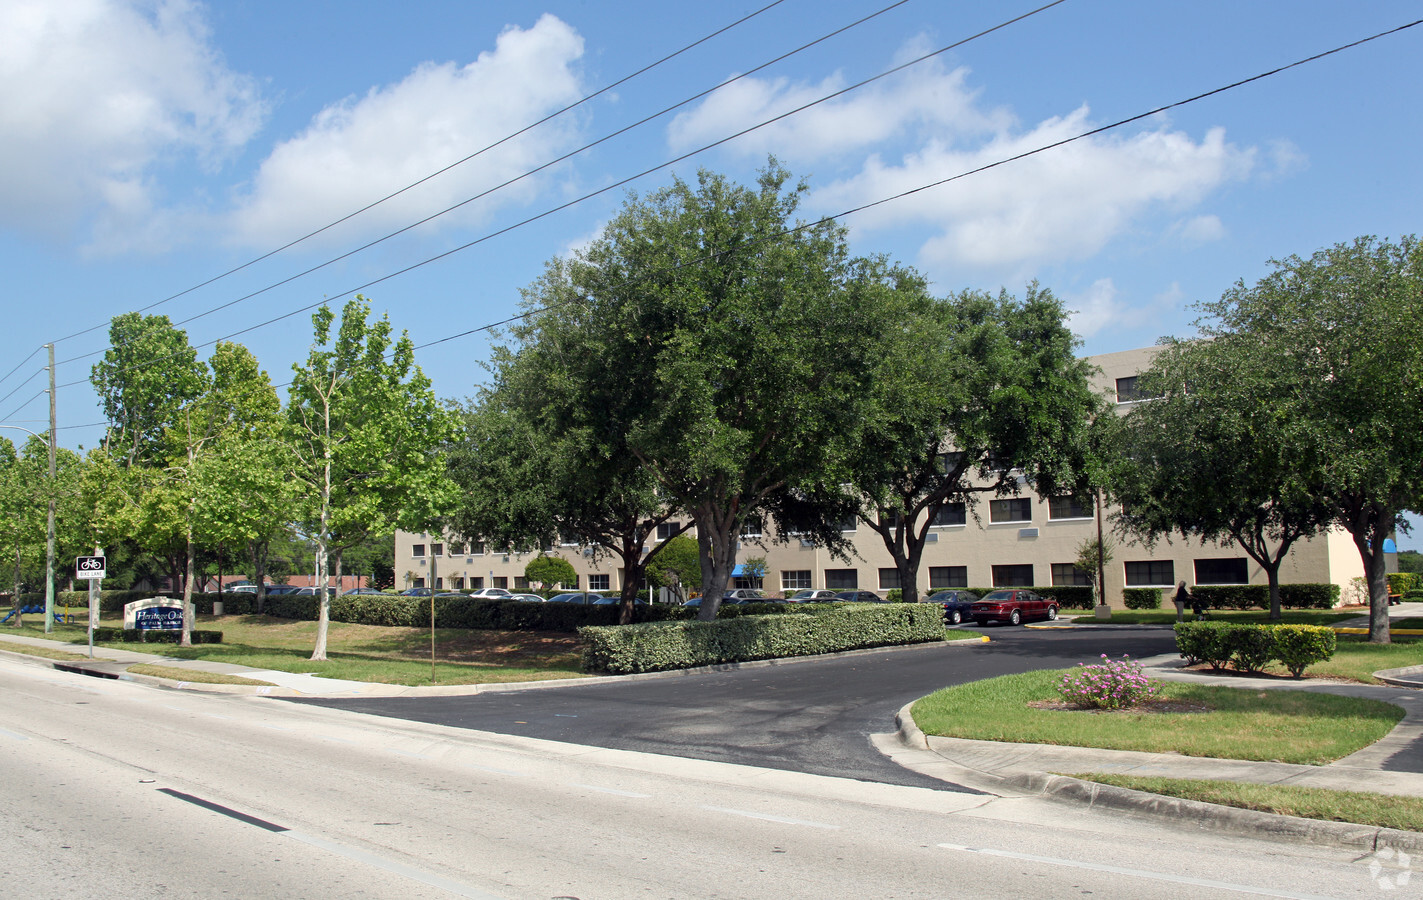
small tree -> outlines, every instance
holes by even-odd
[[[541,554],[528,562],[525,568],[525,577],[532,583],[537,583],[547,590],[559,585],[568,586],[576,584],[578,576],[572,564],[562,557]]]
[[[1105,601],[1098,575],[1114,557],[1115,546],[1113,542],[1105,539],[1100,541],[1094,537],[1085,540],[1078,546],[1075,564],[1089,581],[1098,605],[1103,605]]]
[[[766,556],[755,556],[746,558],[741,566],[743,576],[753,581],[755,587],[759,588],[763,586],[763,581],[766,575],[768,563]]]
[[[655,588],[667,588],[679,604],[687,600],[687,586],[700,584],[702,576],[697,541],[685,535],[679,535],[659,544],[660,551],[656,557],[647,567],[648,582]]]

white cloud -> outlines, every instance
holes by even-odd
[[[405,186],[516,131],[582,95],[573,66],[584,50],[581,36],[560,20],[547,14],[528,30],[510,27],[499,36],[495,47],[467,65],[425,63],[399,83],[373,88],[362,98],[348,98],[321,111],[304,133],[277,146],[261,166],[232,220],[233,240],[262,247],[302,234]],[[365,233],[403,226],[516,176],[557,156],[577,133],[576,117],[561,117],[362,215],[353,227]],[[478,222],[498,204],[527,200],[540,187],[541,181],[529,178],[440,221]]]
[[[1177,223],[1172,230],[1185,242],[1189,244],[1209,243],[1221,240],[1226,236],[1226,228],[1217,215],[1202,215]]]
[[[948,70],[937,60],[931,60],[897,75],[810,108],[744,136],[727,145],[732,152],[757,158],[771,153],[791,162],[804,162],[859,150],[918,129],[931,128],[942,140],[950,136],[975,136],[1009,127],[1011,118],[1001,111],[982,110],[976,105],[977,94],[966,87],[967,69]],[[691,111],[677,116],[668,128],[670,147],[679,152],[702,146],[799,107],[846,87],[844,76],[837,73],[816,84],[748,78],[721,89]]]
[[[858,229],[882,228],[907,223],[926,224],[938,232],[921,246],[922,264],[932,267],[960,264],[1003,267],[1091,257],[1152,209],[1187,210],[1228,180],[1245,177],[1251,171],[1255,153],[1226,143],[1223,129],[1213,129],[1199,142],[1164,127],[1131,135],[1097,135],[957,180],[857,214],[847,223]],[[877,155],[867,160],[859,174],[815,192],[810,203],[826,212],[843,210],[959,175],[1078,135],[1092,127],[1086,106],[1067,116],[1052,118],[1021,134],[1000,132],[974,150],[956,150],[935,139],[897,164],[885,164]]]
[[[1166,290],[1154,295],[1147,303],[1134,305],[1125,300],[1111,278],[1101,278],[1091,284],[1086,291],[1078,293],[1062,293],[1063,306],[1069,310],[1068,325],[1074,333],[1083,338],[1091,338],[1100,334],[1129,333],[1148,326],[1173,321],[1181,308],[1184,295],[1179,283],[1173,283]]]
[[[264,111],[250,78],[230,72],[210,44],[206,25],[193,5],[183,0],[158,0],[146,3],[123,0],[10,0],[0,6],[0,135],[0,225],[57,234],[92,214],[97,232],[121,233],[130,214],[153,207],[153,168],[178,154],[192,153],[208,167],[247,142],[259,127]]]

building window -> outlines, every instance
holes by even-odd
[[[964,457],[962,452],[948,452],[938,454],[938,468],[940,473],[945,475],[954,474],[963,463]]]
[[[850,515],[839,523],[839,530],[843,533],[853,533],[857,531],[858,517],[854,515]]]
[[[1118,404],[1137,402],[1145,400],[1158,399],[1161,394],[1148,394],[1141,389],[1138,384],[1138,376],[1116,378],[1116,392]]]
[[[897,589],[901,588],[900,574],[898,568],[879,568],[879,588],[883,590]]]
[[[480,556],[484,555],[486,551],[484,542],[475,542],[470,546],[469,551],[471,555]]]
[[[443,556],[444,544],[431,544],[431,555],[435,557],[439,557]]]
[[[1033,567],[1030,563],[1026,565],[992,565],[992,586],[996,588],[1029,587],[1034,585]]]
[[[1249,584],[1248,567],[1246,558],[1223,558],[1219,559],[1198,559],[1194,561],[1195,583],[1201,585]]]
[[[425,579],[422,577],[417,577],[413,579],[413,587],[418,588],[425,588]]]
[[[465,543],[453,542],[449,546],[449,552],[450,556],[461,556],[466,554],[466,547]]]
[[[968,588],[967,571],[967,566],[930,566],[929,571],[929,585],[931,589]]]
[[[1027,498],[1009,498],[990,500],[990,523],[1018,523],[1031,521],[1031,500]]]
[[[1056,563],[1051,565],[1052,586],[1091,586],[1091,581],[1087,574],[1074,563]]]
[[[484,588],[484,578],[481,576],[474,576],[469,579],[469,588],[473,590],[478,590]]]
[[[680,522],[670,521],[657,525],[657,542],[665,541],[678,534],[681,526]]]
[[[515,576],[514,581],[514,590],[519,591],[529,591],[529,582],[527,576]]]
[[[571,582],[561,582],[560,587],[565,590],[574,591],[579,590],[580,576],[575,574]]]
[[[825,569],[826,587],[831,590],[845,590],[858,588],[858,571],[854,569]]]
[[[508,589],[508,576],[493,576],[491,585],[493,588]]]
[[[1093,518],[1093,505],[1090,498],[1068,497],[1051,497],[1049,501],[1049,520],[1079,519]]]
[[[560,533],[559,539],[561,546],[577,546],[579,542],[577,536],[572,534]]]
[[[461,576],[456,576],[451,579],[453,589],[458,590],[463,590],[465,587],[465,578]]]
[[[934,527],[961,526],[966,524],[966,505],[961,501],[944,505],[935,515],[932,525]]]
[[[591,574],[589,577],[588,587],[590,591],[610,591],[610,575],[606,574]]]
[[[812,585],[812,574],[810,570],[782,570],[781,575],[781,586],[783,591],[810,589]]]
[[[1175,582],[1173,561],[1166,561],[1142,561],[1125,563],[1125,582],[1128,587],[1142,586],[1163,587],[1173,586]]]
[[[443,577],[435,577],[435,589],[439,590],[444,588],[444,581]]]
[[[418,558],[424,557],[426,553],[426,548],[424,544],[416,544],[412,546],[412,556]]]
[[[763,534],[763,524],[759,517],[748,520],[741,526],[740,537],[750,539],[761,538]]]

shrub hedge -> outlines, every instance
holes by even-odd
[[[1405,594],[1411,591],[1423,590],[1423,574],[1408,572],[1387,573],[1388,589],[1389,594]]]
[[[1269,590],[1267,585],[1206,585],[1196,587],[1191,591],[1208,609],[1269,609]],[[1280,584],[1281,603],[1282,607],[1294,609],[1328,609],[1338,605],[1341,590],[1337,584],[1327,583]]]
[[[619,674],[678,669],[759,659],[793,657],[870,647],[944,640],[944,631],[940,611],[936,606],[916,604],[829,606],[810,615],[779,615],[741,616],[713,622],[696,621],[651,623],[606,627],[591,626],[578,629],[584,644],[583,671]]]
[[[1219,622],[1181,622],[1174,626],[1178,652],[1190,664],[1205,662],[1220,671],[1230,665],[1242,672],[1259,672],[1273,659],[1280,662],[1298,679],[1309,665],[1332,658],[1338,641],[1335,632],[1328,627],[1305,625],[1265,625]]]
[[[1127,609],[1157,609],[1161,608],[1163,589],[1155,588],[1125,588],[1123,591],[1124,603]]]
[[[225,614],[250,614],[256,611],[255,595],[227,593],[194,593],[193,598],[194,607],[199,614],[212,615],[213,601],[223,601]],[[100,591],[99,605],[101,612],[121,614],[126,603],[157,597],[165,597],[181,602],[181,593],[154,591],[115,590],[111,591]],[[88,608],[88,591],[56,592],[55,607]],[[26,604],[43,604],[45,595],[41,592],[21,594],[21,603]],[[269,604],[276,598],[267,598]]]
[[[94,641],[100,642],[177,643],[181,640],[181,630],[169,629],[140,630],[106,627],[94,628]],[[215,630],[202,630],[194,629],[191,633],[192,644],[213,644],[222,643],[223,632]]]
[[[615,625],[619,617],[618,605],[590,606],[561,603],[534,603],[525,601],[451,597],[434,599],[436,627],[455,628],[573,632],[584,625]],[[406,627],[429,627],[431,598],[396,595],[352,595],[331,599],[331,620],[349,623]],[[308,595],[279,595],[268,599],[266,612],[275,617],[311,621],[318,619],[319,598]],[[634,621],[641,622],[687,619],[696,615],[693,609],[662,606],[635,606]]]

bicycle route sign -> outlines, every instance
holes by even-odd
[[[76,575],[77,579],[101,580],[105,577],[106,563],[106,558],[102,556],[81,556],[76,559]]]

